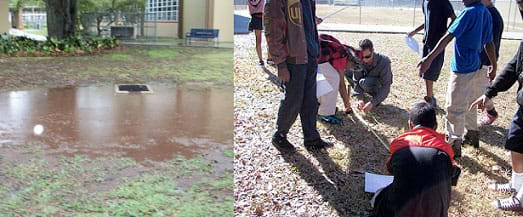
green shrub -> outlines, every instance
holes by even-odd
[[[118,41],[114,38],[104,38],[94,37],[86,38],[79,36],[72,37],[60,40],[53,38],[48,38],[48,40],[43,42],[34,40],[24,37],[12,37],[3,35],[5,36],[0,37],[0,55],[16,56],[25,55],[30,55],[36,53],[40,53],[46,55],[58,55],[64,53],[68,54],[83,53],[91,53],[106,49],[112,49],[118,47]]]

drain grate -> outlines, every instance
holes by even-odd
[[[141,84],[117,84],[119,85],[115,85],[115,92],[118,93],[151,93],[153,92],[149,85]]]

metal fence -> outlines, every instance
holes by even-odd
[[[345,23],[352,24],[375,25],[413,26],[417,26],[423,22],[422,4],[424,0],[316,0],[317,6],[317,14],[327,14],[335,11],[342,6],[350,6],[342,13],[337,14],[325,22],[332,23]],[[494,0],[494,4],[502,16],[506,32],[523,32],[523,22],[521,17],[515,0]],[[234,0],[235,10],[248,10],[248,0]],[[456,13],[459,14],[464,7],[461,0],[450,0]]]

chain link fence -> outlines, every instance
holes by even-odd
[[[329,18],[324,22],[329,23],[361,24],[364,25],[378,25],[407,26],[412,27],[417,26],[423,23],[423,19],[422,6],[423,0],[316,0],[317,6],[317,15],[322,17],[332,13],[344,7],[348,7],[341,12]],[[502,16],[504,21],[504,32],[523,32],[523,22],[515,0],[494,0],[494,4]],[[234,0],[235,11],[241,11],[248,10],[248,0]],[[450,0],[457,16],[464,7],[461,0]]]
[[[158,24],[157,20],[159,20],[156,13],[85,13],[80,15],[80,22],[84,36],[85,35],[106,37],[113,36],[125,39],[149,39],[156,40],[158,37]]]

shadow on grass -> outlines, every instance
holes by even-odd
[[[467,168],[470,172],[474,174],[481,173],[485,174],[485,176],[492,180],[494,180],[498,183],[505,183],[509,180],[497,174],[495,174],[488,169],[485,168],[479,163],[474,159],[471,158],[467,156],[462,156],[460,160],[459,161],[463,168]],[[485,152],[484,149],[483,152]]]
[[[337,125],[331,125],[327,126],[330,132],[336,139],[344,144],[344,148],[350,149],[348,158],[346,160],[347,169],[341,168],[346,159],[342,160],[341,165],[333,160],[333,154],[328,152],[335,152],[338,150],[319,150],[310,152],[313,157],[319,162],[319,168],[314,165],[307,157],[300,153],[296,153],[292,155],[287,154],[283,154],[285,161],[297,168],[298,174],[322,196],[323,200],[327,201],[330,206],[335,209],[338,215],[343,216],[369,216],[371,209],[369,201],[372,195],[364,192],[364,177],[362,173],[367,171],[384,174],[385,168],[385,160],[388,155],[388,151],[374,135],[365,126],[355,115],[343,117],[345,124],[341,126]]]
[[[374,122],[382,123],[391,127],[396,127],[402,129],[399,131],[403,132],[408,130],[408,120],[409,116],[408,111],[402,108],[389,104],[382,104],[377,107],[375,111],[370,116],[375,120],[369,119]]]
[[[491,152],[480,147],[479,150],[479,151],[482,155],[486,156],[494,161],[496,164],[497,165],[505,169],[511,169],[511,165],[504,159],[501,158],[495,154],[494,154]]]
[[[353,199],[353,192],[359,190],[356,188],[361,188],[364,186],[355,186],[353,183],[362,181],[357,181],[362,177],[350,175],[341,170],[337,164],[333,162],[328,154],[324,151],[318,150],[311,153],[320,163],[325,173],[319,171],[319,170],[315,165],[311,163],[309,159],[300,153],[289,154],[281,153],[286,162],[298,169],[297,172],[303,180],[304,180],[318,192],[322,196],[323,200],[328,202],[330,206],[336,210],[339,216],[362,216],[362,214],[357,207],[351,207],[351,202]]]
[[[499,126],[491,125],[489,126],[480,127],[480,140],[484,142],[483,143],[493,146],[503,147],[505,143],[506,137],[508,130]]]

